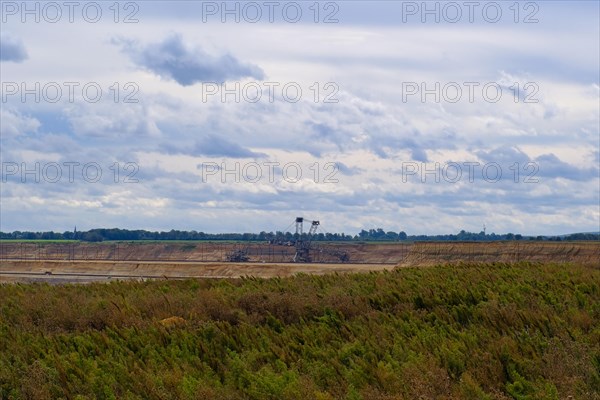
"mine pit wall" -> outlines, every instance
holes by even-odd
[[[547,242],[525,241],[513,241],[509,242],[423,242],[415,244],[408,255],[398,265],[403,266],[422,266],[471,262],[481,262],[490,263],[494,262],[511,263],[517,262],[570,263],[600,267],[600,242]]]
[[[568,262],[598,266],[600,258],[600,242],[551,242],[512,241],[508,242],[470,242],[362,243],[358,242],[338,243],[326,243],[314,242],[314,249],[310,252],[315,263],[341,263],[333,254],[344,252],[349,255],[349,263],[381,264],[396,264],[402,266],[415,266],[467,262]],[[110,261],[120,262],[129,261],[200,262],[226,262],[228,254],[236,250],[247,249],[250,263],[287,263],[292,261],[295,250],[293,246],[277,245],[253,242],[246,248],[247,243],[211,242],[122,242],[88,243],[40,243],[12,242],[4,243],[0,242],[0,260],[17,260]]]
[[[87,243],[5,243],[0,243],[0,259],[43,260],[88,260],[133,261],[183,261],[206,262],[227,262],[227,255],[237,250],[247,251],[250,262],[284,263],[293,261],[296,247],[253,242],[248,245],[243,243],[195,242],[159,243],[151,242]],[[344,252],[350,255],[350,263],[385,263],[394,264],[399,262],[410,253],[411,244],[370,244],[350,243],[330,244],[315,243],[311,252],[312,262],[331,263],[339,263],[340,259],[335,255]]]

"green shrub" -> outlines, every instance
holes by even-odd
[[[555,399],[572,398],[600,399],[600,270],[591,266],[524,264],[480,264],[414,268],[367,274],[299,275],[291,278],[259,279],[122,282],[82,285],[0,284],[0,398],[138,399],[382,399],[444,398],[477,399]]]

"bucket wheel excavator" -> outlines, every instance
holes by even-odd
[[[349,262],[349,256],[347,252],[340,250],[332,250],[324,248],[319,248],[317,249],[312,247],[312,240],[317,230],[320,225],[320,221],[312,221],[307,235],[303,237],[303,226],[304,218],[298,216],[295,221],[296,225],[296,233],[298,238],[295,244],[296,251],[293,260],[294,262],[303,263],[309,263],[313,261],[311,254],[317,252],[322,255],[333,257],[340,262]]]
[[[312,253],[316,252],[322,255],[328,256],[340,262],[349,262],[349,256],[347,252],[340,250],[333,250],[322,248],[315,249],[312,245],[312,241],[316,232],[320,225],[320,222],[314,220],[310,222],[310,227],[305,236],[304,231],[304,217],[297,217],[295,220],[295,228],[296,238],[293,244],[295,247],[295,253],[293,257],[293,262],[300,263],[311,263],[313,260]],[[227,261],[232,262],[248,262],[250,259],[249,255],[250,243],[246,243],[242,248],[229,252],[226,256]]]
[[[305,263],[309,263],[312,261],[310,253],[311,248],[311,244],[312,238],[321,223],[318,221],[312,221],[307,236],[303,238],[303,227],[304,217],[297,217],[295,222],[296,224],[296,234],[299,235],[295,243],[296,251],[293,260],[294,262]]]

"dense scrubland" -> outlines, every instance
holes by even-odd
[[[15,399],[459,399],[600,399],[600,271],[599,267],[562,264],[497,263],[411,268],[361,274],[311,276],[302,274],[291,278],[125,282],[82,285],[10,284],[0,285],[0,399]]]

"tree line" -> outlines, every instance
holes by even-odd
[[[99,228],[86,231],[74,231],[56,232],[52,231],[40,232],[24,231],[0,232],[0,239],[7,240],[76,240],[92,242],[111,241],[177,240],[244,241],[259,241],[284,242],[307,238],[306,232],[301,236],[295,233],[279,231],[275,232],[245,233],[209,233],[194,231],[183,231],[177,230],[163,231],[133,230],[114,228]],[[463,230],[456,234],[430,235],[409,235],[405,232],[384,231],[381,227],[376,229],[362,230],[357,235],[350,235],[343,233],[317,233],[311,239],[315,241],[363,241],[367,242],[422,241],[495,241],[518,240],[546,240],[551,241],[574,240],[600,240],[600,233],[579,233],[561,236],[526,236],[510,233],[502,234],[479,232],[480,233],[467,232]]]

